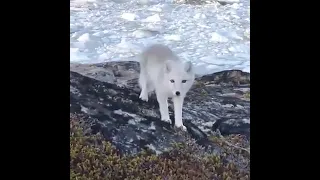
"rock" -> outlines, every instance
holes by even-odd
[[[169,148],[171,142],[185,142],[188,135],[191,137],[200,145],[208,149],[214,149],[215,152],[220,152],[219,147],[208,138],[216,134],[218,129],[223,136],[238,134],[242,135],[248,144],[250,137],[250,101],[244,98],[245,91],[250,87],[250,74],[239,71],[225,71],[203,76],[197,78],[195,83],[185,100],[183,111],[183,115],[184,123],[187,128],[187,133],[173,127],[174,121],[172,102],[169,101],[170,116],[173,121],[172,124],[161,121],[155,94],[152,94],[148,102],[141,101],[139,98],[140,89],[138,84],[139,66],[138,62],[132,61],[124,62],[111,62],[92,65],[70,65],[70,112],[84,116],[94,133],[101,132],[105,138],[114,144],[121,152],[126,153],[133,154],[150,147],[156,152],[163,152]]]
[[[230,4],[239,3],[239,0],[218,0],[218,2],[222,5]]]
[[[206,83],[213,82],[216,84],[227,85],[239,85],[243,84],[246,85],[250,84],[250,75],[249,73],[238,70],[234,70],[230,71],[231,70],[225,70],[227,71],[223,71],[208,75],[202,76],[201,79],[203,81]]]
[[[114,72],[106,71],[104,67],[100,67],[97,65],[93,66],[80,64],[76,63],[71,63],[70,66],[70,71],[76,71],[80,73],[86,73],[83,75],[86,75],[96,79],[100,81],[112,83],[116,81],[115,77],[113,73]]]

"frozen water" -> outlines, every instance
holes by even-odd
[[[137,0],[133,1],[125,0],[70,0],[70,62],[87,63],[97,63],[111,61],[115,61],[138,60],[134,57],[139,53],[147,46],[154,43],[159,43],[167,45],[171,48],[184,60],[191,60],[196,67],[197,73],[203,74],[230,69],[239,69],[250,73],[250,0],[222,0],[228,3],[224,6],[217,3],[202,5],[195,5],[177,4],[171,1],[157,0]]]

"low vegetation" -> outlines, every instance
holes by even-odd
[[[244,94],[244,98],[250,100],[250,91],[249,91]]]
[[[217,156],[213,154],[203,153],[199,153],[201,148],[195,144],[186,142],[174,144],[171,150],[158,155],[145,151],[137,155],[122,155],[108,142],[104,141],[103,135],[97,134],[93,135],[80,123],[76,116],[71,116],[70,121],[70,179],[73,180],[165,180],[213,180],[243,180],[250,179],[249,172],[240,170],[232,163],[228,163],[222,160],[223,156]],[[212,140],[217,141],[217,139]]]

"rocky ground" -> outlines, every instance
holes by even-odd
[[[236,164],[240,168],[249,172],[250,157],[250,102],[249,98],[250,88],[250,74],[240,71],[233,70],[220,72],[200,77],[197,77],[195,84],[186,97],[183,112],[184,123],[187,128],[187,132],[182,132],[181,130],[173,128],[171,124],[161,121],[157,101],[154,94],[150,97],[148,103],[139,99],[140,89],[137,82],[139,70],[139,63],[132,61],[126,62],[112,62],[92,65],[74,64],[70,64],[70,113],[81,117],[84,121],[85,126],[90,127],[92,134],[100,132],[106,140],[110,142],[123,154],[135,154],[144,149],[159,154],[171,148],[173,143],[185,142],[190,139],[194,139],[198,145],[204,147],[204,151],[224,156],[226,161],[230,161]],[[172,104],[170,101],[170,114],[172,120],[174,118]]]

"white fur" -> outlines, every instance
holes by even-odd
[[[161,120],[171,123],[168,110],[168,98],[172,98],[174,104],[175,124],[176,127],[180,127],[186,130],[186,128],[183,124],[182,117],[182,108],[185,96],[193,84],[195,77],[192,64],[191,62],[184,63],[166,46],[158,44],[155,44],[146,49],[141,55],[140,60],[140,71],[139,84],[141,89],[140,98],[145,101],[149,101],[148,100],[149,93],[155,90],[156,95],[159,106],[161,116]],[[178,90],[180,94],[179,96],[175,95]],[[182,81],[186,79],[186,82]]]

